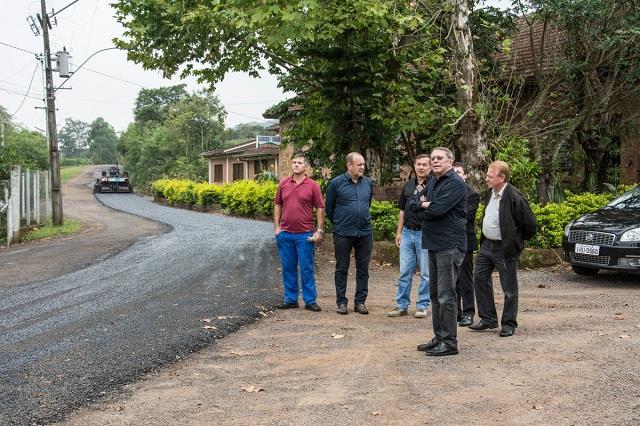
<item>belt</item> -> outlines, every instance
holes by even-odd
[[[413,231],[420,231],[421,229],[421,227],[414,227],[406,225],[405,226],[406,228]]]
[[[485,239],[485,240],[491,243],[496,244],[501,244],[501,240],[494,240],[486,238]]]

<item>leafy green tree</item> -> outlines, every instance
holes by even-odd
[[[118,162],[117,149],[117,144],[118,138],[114,129],[111,125],[102,118],[98,117],[89,126],[88,138],[89,152],[91,158],[95,164],[114,164]]]
[[[68,117],[58,134],[58,141],[61,153],[66,157],[80,157],[86,155],[88,148],[89,124],[80,120],[76,120]]]
[[[180,101],[185,99],[189,96],[184,83],[179,85],[148,89],[142,89],[137,96],[134,111],[134,116],[135,122],[141,125],[148,123],[162,123],[167,119],[170,113],[170,109],[172,105],[176,105]]]
[[[231,140],[253,138],[259,134],[265,134],[265,128],[269,125],[264,123],[251,122],[249,123],[241,123],[231,128],[225,129],[224,139],[227,141]]]
[[[296,122],[287,132],[287,142],[310,147],[317,164],[342,169],[344,154],[355,149],[363,152],[369,163],[390,168],[398,156],[398,133],[404,131],[408,135],[399,141],[416,145],[422,150],[423,136],[438,133],[452,114],[448,87],[443,98],[430,91],[446,73],[431,72],[422,65],[435,63],[441,52],[439,27],[412,2],[392,0],[334,0],[319,2],[311,0],[250,2],[197,0],[138,2],[119,1],[114,4],[117,19],[126,27],[124,37],[115,41],[119,47],[128,51],[128,57],[148,68],[161,70],[166,75],[194,75],[210,83],[220,81],[228,71],[245,71],[254,76],[265,67],[279,77],[280,87],[300,95],[304,108],[297,113]],[[418,121],[408,130],[402,128],[409,120],[396,114],[400,111],[410,111]],[[439,5],[436,0],[424,0],[424,4]],[[408,146],[403,152],[414,151],[418,148]],[[426,84],[421,83],[422,77],[431,78]],[[397,106],[392,115],[389,106]],[[450,135],[448,130],[440,134]]]
[[[0,180],[4,180],[9,179],[11,166],[19,166],[25,169],[38,170],[47,170],[49,161],[48,156],[48,146],[45,136],[39,132],[27,130],[11,121],[5,109],[0,106],[0,118],[4,123],[4,145],[0,147]]]
[[[121,136],[118,142],[118,151],[122,154],[125,166],[136,186],[144,189],[154,180],[164,177],[201,180],[206,178],[208,166],[201,153],[221,147],[224,133],[224,122],[226,114],[217,97],[210,92],[204,91],[198,93],[182,95],[167,99],[163,107],[164,112],[157,119],[132,123]],[[139,98],[148,96],[154,89],[143,89],[139,94]],[[173,88],[162,88],[171,93],[176,93],[184,87],[180,85]],[[134,115],[139,116],[138,111],[134,109]]]

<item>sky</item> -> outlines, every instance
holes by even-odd
[[[59,129],[67,118],[90,122],[101,116],[118,131],[123,131],[133,120],[133,109],[138,92],[143,88],[154,88],[185,83],[189,92],[203,88],[192,78],[183,81],[178,78],[166,80],[157,72],[143,70],[142,66],[126,60],[126,52],[118,50],[108,50],[96,54],[64,85],[71,90],[59,90],[56,94],[57,124]],[[42,36],[35,36],[26,20],[29,15],[35,18],[40,9],[40,0],[0,0],[0,91],[0,104],[13,116],[12,120],[32,130],[42,130],[46,128],[46,117],[43,108],[43,72],[34,54],[43,52]],[[71,54],[72,71],[98,50],[112,47],[112,39],[121,35],[122,27],[113,17],[114,13],[109,0],[80,0],[72,6],[57,15],[57,23],[50,32],[51,53],[55,53],[65,47]],[[265,71],[258,80],[241,73],[228,74],[224,80],[216,85],[215,92],[227,112],[226,126],[231,127],[244,122],[263,122],[262,113],[270,106],[287,98],[289,94],[285,94],[277,86],[277,80]],[[61,10],[74,0],[47,0],[47,9]],[[509,0],[488,0],[487,5],[506,6]],[[63,81],[54,71],[54,85],[59,85]]]

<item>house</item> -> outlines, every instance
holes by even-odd
[[[233,146],[203,153],[202,156],[208,160],[208,182],[222,184],[244,179],[254,179],[257,174],[268,171],[277,176],[280,172],[280,136],[266,136],[258,135],[255,139],[251,139]]]
[[[550,24],[545,26],[543,22],[518,19],[516,23],[516,30],[511,37],[511,44],[508,51],[503,51],[495,55],[495,59],[503,68],[506,79],[522,78],[524,82],[524,89],[520,95],[518,106],[530,104],[539,89],[536,85],[536,76],[542,79],[553,80],[553,75],[559,72],[556,66],[565,58],[565,50],[568,40],[567,35]],[[629,119],[629,125],[615,135],[619,145],[619,166],[620,182],[625,185],[640,182],[640,120],[637,112],[640,105],[636,98],[631,97],[611,107],[608,113],[621,119]],[[572,139],[560,147],[558,159],[561,171],[565,172],[565,179],[576,181],[584,180],[584,165],[573,164],[572,158],[578,150],[576,140]]]

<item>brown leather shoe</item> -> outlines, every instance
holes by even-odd
[[[354,312],[356,312],[365,315],[369,314],[369,312],[364,303],[360,304],[356,304],[354,307]]]
[[[348,314],[348,309],[346,304],[341,304],[337,306],[336,312],[339,314],[344,315]]]

